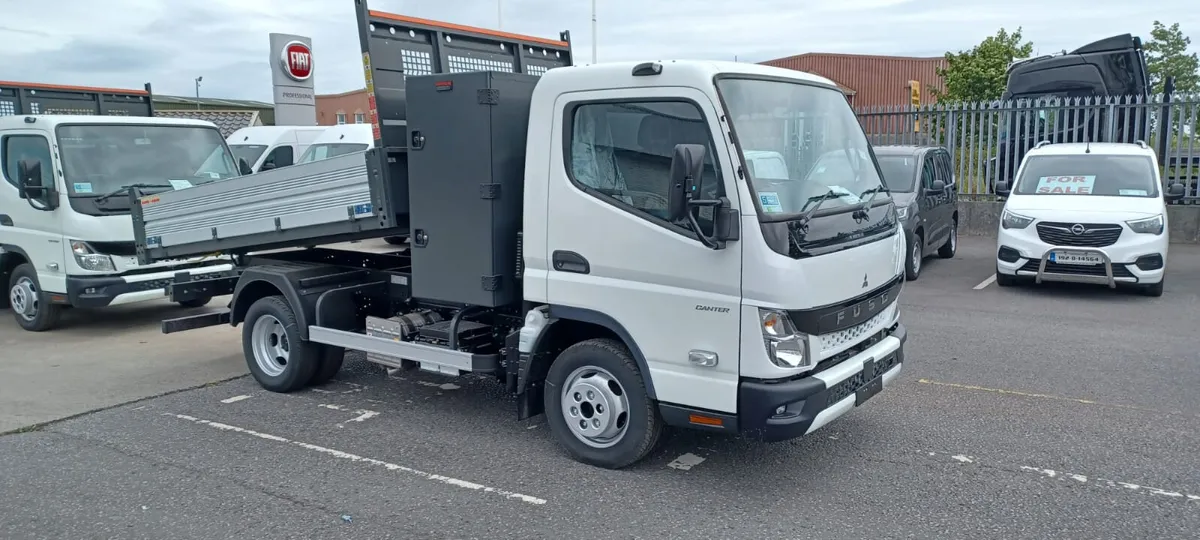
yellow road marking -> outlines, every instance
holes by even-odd
[[[965,390],[971,390],[1024,397],[1070,402],[1082,404],[1124,409],[1158,414],[1162,415],[1169,414],[1186,416],[1195,418],[1198,416],[1180,411],[1165,411],[1131,405],[1099,402],[1092,400],[1044,394],[1033,393],[971,385],[935,381],[927,379],[918,379],[919,383],[953,388]]]

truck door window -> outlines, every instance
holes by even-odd
[[[264,165],[270,163],[276,168],[284,167],[292,165],[294,155],[293,148],[289,145],[285,145],[274,148],[264,161]]]
[[[936,172],[934,168],[934,164],[935,154],[928,154],[924,160],[922,171],[922,185],[927,190],[932,189],[934,180],[936,179]]]
[[[656,221],[663,221],[667,216],[667,202],[671,161],[675,144],[700,144],[706,146],[705,167],[701,183],[702,198],[715,198],[723,195],[722,180],[714,159],[714,150],[707,123],[699,107],[693,103],[684,101],[626,101],[617,103],[586,103],[568,110],[570,140],[566,158],[568,174],[574,184],[589,193]],[[698,221],[705,232],[712,232],[712,208],[700,211]]]
[[[2,156],[0,156],[3,166],[6,181],[12,185],[18,188],[18,165],[21,160],[32,159],[40,162],[43,179],[43,183],[52,182],[54,177],[49,144],[46,138],[36,135],[10,135],[3,138]]]

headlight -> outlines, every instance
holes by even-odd
[[[73,254],[78,266],[85,270],[101,272],[115,272],[115,266],[110,256],[105,254],[101,254],[84,241],[76,240],[71,240],[70,243]]]
[[[1164,220],[1161,214],[1154,217],[1136,220],[1126,221],[1126,223],[1134,233],[1158,235],[1162,234],[1164,230]]]
[[[1005,209],[1002,214],[1001,225],[1004,229],[1025,229],[1033,220],[1033,218],[1013,213]]]
[[[779,311],[759,308],[762,333],[767,354],[772,363],[779,367],[789,369],[811,367],[812,363],[809,353],[808,336],[797,331],[786,313]]]
[[[896,208],[897,216],[899,220],[906,220],[909,214],[908,211],[909,208],[907,206],[903,207],[897,206]]]

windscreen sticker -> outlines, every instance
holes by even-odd
[[[189,188],[194,186],[190,181],[185,179],[181,180],[177,179],[169,179],[168,181],[174,190],[179,190]]]
[[[1124,196],[1145,196],[1149,194],[1146,190],[1136,189],[1119,189],[1119,195]]]
[[[73,184],[73,188],[76,193],[93,193],[93,188],[91,183],[85,182],[77,182]]]
[[[760,203],[765,213],[781,213],[783,210],[777,192],[760,192],[759,195]]]
[[[1092,194],[1096,176],[1045,176],[1039,178],[1039,182],[1037,186],[1036,193],[1041,194]]]

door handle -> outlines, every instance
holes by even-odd
[[[10,216],[6,214],[0,214],[0,226],[14,226],[13,222]]]
[[[590,274],[590,265],[586,258],[574,252],[555,250],[552,255],[552,262],[554,269],[559,271],[583,274]]]

